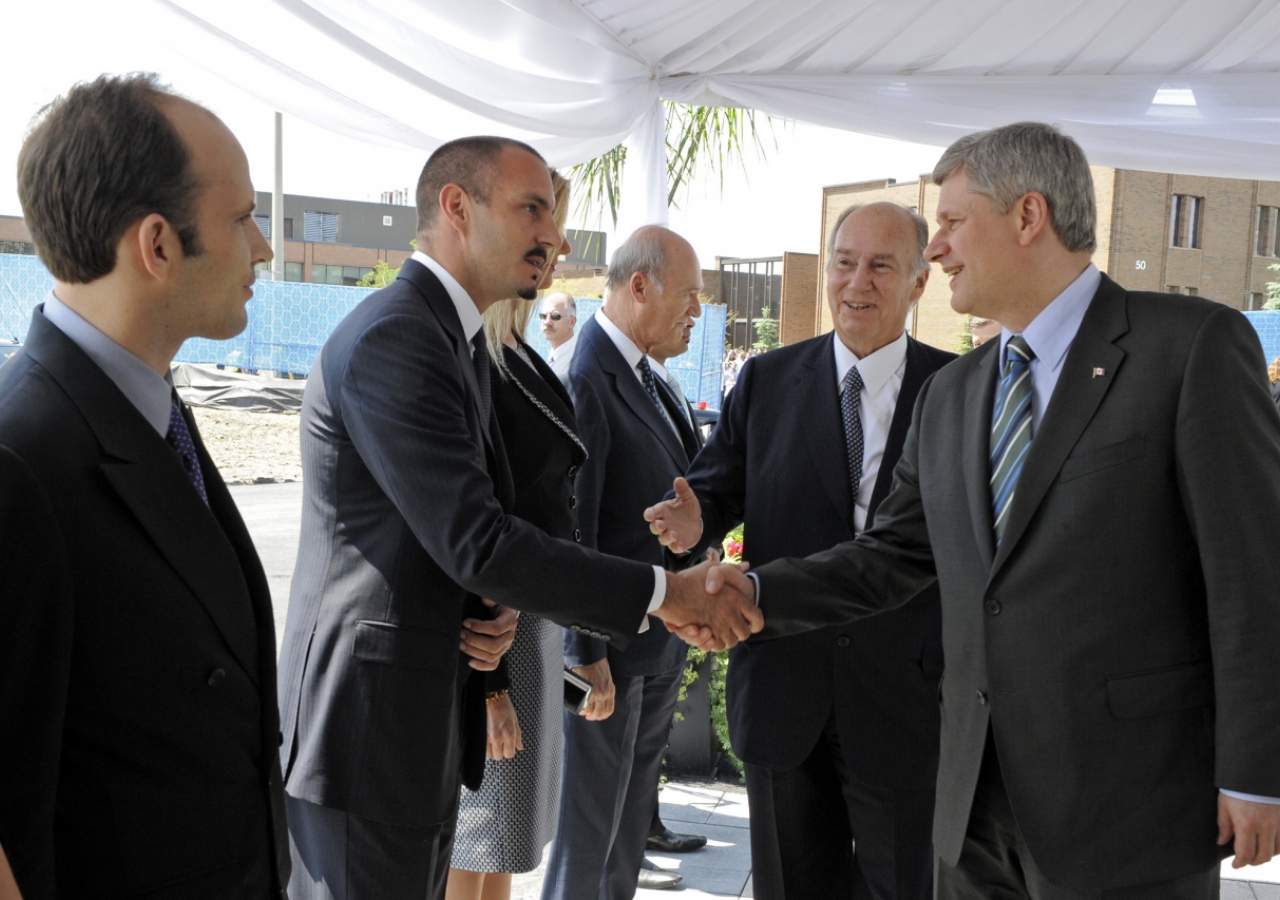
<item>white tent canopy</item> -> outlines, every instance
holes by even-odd
[[[739,106],[840,129],[940,145],[972,131],[1023,119],[1053,121],[1081,142],[1094,164],[1229,177],[1280,179],[1280,0],[271,0],[154,0],[171,14],[172,46],[276,108],[338,133],[429,150],[465,134],[496,133],[528,140],[555,166],[582,162],[625,140],[629,158],[622,213],[631,223],[666,220],[663,99],[706,105]]]

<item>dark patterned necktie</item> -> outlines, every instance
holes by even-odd
[[[671,428],[675,428],[660,397],[653,373],[646,356],[642,356],[637,366],[641,376],[643,385],[645,390],[663,418]]]
[[[990,446],[991,478],[994,530],[998,548],[1007,524],[1009,508],[1032,440],[1032,419],[1031,410],[1032,388],[1030,366],[1035,354],[1021,335],[1014,335],[1007,343],[999,393],[994,414]]]
[[[208,505],[208,498],[202,472],[191,435],[183,415],[180,401],[175,393],[172,401],[169,427],[165,438],[170,447],[176,452],[190,479],[203,501]]]
[[[474,350],[472,357],[478,388],[483,422],[487,424],[491,414],[491,392],[489,356],[485,332],[482,328],[474,337],[471,342]]]
[[[863,388],[863,380],[856,366],[852,366],[845,376],[841,398],[841,403],[851,487],[851,498],[855,507],[860,487],[864,460],[864,437],[860,415],[860,395]]]

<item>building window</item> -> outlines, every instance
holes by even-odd
[[[1265,294],[1261,292],[1249,292],[1247,300],[1247,311],[1253,311],[1262,310],[1267,298]]]
[[[304,240],[308,242],[321,242],[336,243],[338,239],[339,218],[338,214],[307,210],[304,214]]]
[[[266,215],[254,215],[253,218],[255,223],[259,228],[263,235],[268,241],[271,239],[270,226],[270,217]]]
[[[1194,296],[1199,296],[1198,287],[1166,285],[1165,291],[1169,293],[1173,293]]]
[[[284,266],[284,280],[287,282],[303,282],[303,263],[299,262],[286,262]]]
[[[293,227],[293,218],[284,218],[284,235],[287,240],[291,240],[294,238]]]
[[[1172,198],[1170,232],[1170,246],[1195,249],[1200,249],[1204,207],[1204,198],[1187,195],[1174,194]]]
[[[0,240],[0,254],[36,255],[35,245],[30,242]]]
[[[1255,243],[1255,255],[1263,257],[1275,257],[1280,256],[1280,208],[1263,206],[1257,206],[1257,213]]]
[[[335,265],[317,265],[312,266],[312,282],[347,286],[358,286],[361,279],[372,272],[373,268]]]

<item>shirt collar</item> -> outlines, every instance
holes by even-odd
[[[631,339],[618,328],[606,314],[602,306],[595,314],[595,319],[609,337],[624,358],[630,368],[635,369],[644,355]]]
[[[1054,371],[1060,367],[1078,331],[1089,306],[1101,283],[1101,273],[1091,262],[1077,279],[1035,317],[1022,333],[1036,360]],[[1013,333],[1002,327],[1001,340],[1001,361],[1005,358],[1007,344]]]
[[[868,397],[874,397],[905,362],[908,339],[905,330],[896,340],[876,350],[859,360],[834,331],[832,335],[836,367],[837,389],[839,393],[843,392],[844,380],[850,369],[856,364]]]
[[[161,376],[135,355],[115,342],[61,301],[51,290],[44,301],[43,312],[46,320],[59,329],[97,365],[161,437],[166,436],[169,428],[174,390],[170,375]]]
[[[669,379],[668,371],[664,365],[649,356],[649,365],[656,378],[665,382]]]
[[[429,269],[442,283],[456,308],[466,339],[470,342],[483,327],[483,318],[474,301],[453,275],[448,272],[442,265],[422,251],[415,251],[410,257]]]

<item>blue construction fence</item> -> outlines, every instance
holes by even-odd
[[[372,289],[308,283],[258,281],[248,308],[248,325],[242,334],[225,342],[194,338],[184,343],[175,361],[202,364],[218,364],[245,369],[307,374],[325,340],[342,320]],[[708,409],[718,410],[720,406],[727,307],[705,305],[693,331],[689,352],[669,362],[668,369],[678,377],[691,402],[705,401]],[[0,340],[24,341],[33,308],[41,302],[53,287],[53,278],[36,256],[0,254]],[[583,323],[602,305],[599,299],[585,298],[577,300],[579,324]],[[530,323],[528,340],[544,357],[549,347],[538,329],[536,316]]]

